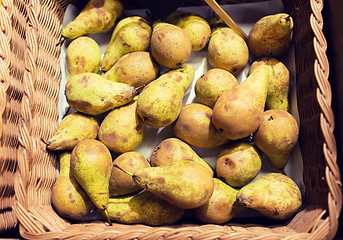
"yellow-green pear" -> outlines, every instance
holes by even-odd
[[[73,39],[81,36],[107,32],[113,29],[115,25],[117,20],[121,17],[123,13],[124,7],[121,0],[90,0],[73,21],[69,22],[62,30],[61,34],[64,38]]]
[[[281,170],[287,165],[289,158],[290,154],[294,148],[298,141],[299,129],[296,119],[289,112],[281,110],[268,110],[263,113],[262,117],[262,121],[257,131],[253,134],[253,138],[256,145],[269,159],[274,167]]]
[[[211,33],[213,33],[217,30],[224,27],[228,27],[226,23],[218,16],[213,16],[213,17],[208,20],[210,21],[208,21],[211,28]]]
[[[110,219],[114,221],[119,223],[132,224],[144,224],[152,226],[172,225],[182,218],[185,210],[177,207],[171,204],[164,199],[148,191],[145,190],[135,194],[118,197],[110,198],[109,201],[108,210]]]
[[[283,55],[289,48],[292,39],[293,25],[293,20],[291,16],[285,13],[274,14],[265,16],[260,19],[254,24],[249,33],[247,42],[250,50],[255,57],[279,57]]]
[[[132,151],[136,149],[140,145],[144,138],[146,130],[146,125],[136,112],[137,108],[137,101],[132,101],[126,105],[116,108],[112,110],[106,115],[101,124],[99,128],[98,139],[103,143],[111,150],[118,153],[122,153]]]
[[[101,51],[99,46],[97,42],[91,38],[86,36],[82,36],[72,41],[67,48],[66,53],[66,63],[65,63],[68,75],[72,75],[87,72],[97,73],[100,68],[101,58]]]
[[[267,173],[259,178],[255,181],[241,188],[237,194],[237,199],[239,203],[248,208],[254,209],[260,212],[265,216],[272,219],[280,220],[284,220],[289,218],[296,213],[302,204],[302,197],[300,189],[294,181],[289,177],[280,173]]]
[[[66,99],[71,108],[78,111],[91,115],[98,115],[110,110],[116,107],[122,106],[132,101],[136,94],[136,90],[133,86],[123,83],[119,83],[110,81],[99,75],[95,73],[83,73],[74,75],[68,80],[65,86],[65,93]]]
[[[150,23],[143,18],[139,16],[130,16],[120,20],[114,29],[108,46],[104,54],[101,65],[101,70],[106,71],[110,70],[120,58],[128,53],[139,51],[146,51],[149,49],[151,37],[152,29]]]
[[[93,116],[79,112],[75,112],[70,114],[69,114],[62,119],[58,128],[54,135],[47,140],[47,148],[51,150],[72,150],[76,145],[76,144],[85,139],[96,139],[98,134],[99,127],[99,123],[97,119]]]
[[[72,175],[70,169],[70,159],[71,153],[66,151],[67,152],[62,152],[59,156],[59,174],[54,185],[52,189],[51,197],[51,201],[52,205],[59,215],[66,218],[74,220],[81,220],[87,216],[91,211],[93,209],[94,205],[86,193],[83,189],[78,183]]]
[[[155,80],[146,85],[137,97],[137,113],[146,124],[152,127],[157,128],[168,126],[176,120],[181,110],[183,102],[183,98],[194,77],[194,68],[190,65],[185,65],[180,68],[168,71]]]
[[[269,76],[268,64],[260,66],[240,84],[225,92],[220,96],[214,106],[212,116],[212,121],[214,125],[221,134],[228,139],[235,140],[247,137],[257,130],[262,120],[262,115],[264,111],[268,88]]]

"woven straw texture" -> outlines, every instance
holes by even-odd
[[[337,231],[339,215],[341,211],[342,197],[340,173],[337,164],[336,140],[333,134],[334,126],[334,116],[331,106],[332,96],[331,87],[328,81],[329,71],[329,63],[326,55],[327,43],[322,31],[324,22],[322,16],[324,0],[283,0],[285,9],[294,16],[295,23],[294,34],[295,59],[297,84],[296,89],[300,123],[300,132],[299,141],[304,164],[304,183],[306,189],[303,208],[288,222],[281,226],[267,225],[229,224],[221,225],[207,224],[201,225],[189,224],[161,227],[151,227],[143,225],[132,225],[116,224],[110,226],[105,222],[73,223],[65,221],[55,213],[51,205],[51,190],[57,176],[55,155],[46,151],[45,146],[41,139],[48,139],[58,127],[58,100],[61,80],[60,47],[55,45],[59,41],[64,13],[70,1],[64,0],[3,0],[0,9],[0,172],[0,231],[12,228],[18,225],[21,236],[26,239],[206,239],[333,239]]]

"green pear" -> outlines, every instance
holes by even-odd
[[[273,109],[277,109],[287,111],[289,111],[289,102],[290,78],[290,74],[288,68],[280,61],[274,58],[270,57],[264,57],[260,59],[253,62],[250,67],[249,74],[254,71],[257,67],[262,64],[266,64],[271,66],[269,75],[270,77],[266,102],[266,110]]]
[[[208,202],[201,206],[197,208],[192,209],[191,211],[195,218],[201,222],[204,223],[222,224],[227,222],[247,208],[245,208],[236,201],[236,197],[238,190],[229,186],[220,180],[214,177],[214,186],[213,193]]]
[[[233,187],[243,187],[255,178],[261,169],[262,163],[262,155],[256,147],[248,143],[244,142],[234,142],[223,149],[219,154],[217,158],[216,165],[216,169],[217,177],[221,179],[227,184]]]
[[[290,154],[293,150],[298,141],[299,129],[296,119],[289,112],[281,110],[268,110],[263,113],[262,118],[261,124],[257,130],[253,135],[253,139],[256,145],[269,159],[274,167],[278,169],[283,170],[287,164],[289,159]]]
[[[67,48],[66,53],[66,61],[65,65],[67,70],[68,78],[72,75],[87,72],[97,73],[100,68],[101,58],[101,51],[99,46],[97,42],[91,38],[86,36],[82,36],[72,41]]]
[[[143,121],[138,115],[136,111],[137,107],[137,101],[133,101],[126,105],[116,108],[112,110],[106,115],[101,124],[99,128],[98,139],[103,143],[111,150],[118,153],[122,153],[132,151],[136,149],[140,145],[144,138],[146,130],[146,125]]]
[[[121,170],[116,167],[112,167],[111,174],[109,182],[109,193],[110,197],[114,197],[119,196],[136,193],[142,190],[143,188],[139,186],[134,182],[130,176]],[[148,160],[145,156],[138,152],[126,152],[119,155],[112,163],[116,165],[122,169],[129,172],[134,172],[141,168],[150,167],[150,164]]]
[[[155,128],[159,128],[167,126],[174,122],[178,117],[182,107],[183,102],[183,98],[194,77],[194,68],[190,65],[185,65],[180,68],[168,71],[155,80],[146,85],[138,96],[137,101],[137,113],[147,125]]]
[[[59,156],[59,174],[53,186],[52,190],[51,201],[52,205],[56,210],[59,215],[66,218],[74,220],[81,220],[87,216],[91,211],[93,209],[94,205],[86,193],[76,180],[72,175],[70,169],[70,162],[71,152],[62,152]]]
[[[212,116],[212,121],[214,125],[221,134],[228,139],[235,140],[247,137],[257,130],[262,120],[262,115],[264,111],[268,88],[269,78],[269,66],[267,65],[260,66],[240,84],[225,92],[220,96],[214,106]]]
[[[165,139],[155,146],[151,154],[150,159],[151,166],[156,167],[158,166],[169,165],[177,161],[186,160],[193,161],[198,163],[202,165],[208,169],[211,176],[213,176],[214,172],[213,168],[194,151],[190,146],[190,145],[180,139],[171,137]]]
[[[71,172],[74,177],[77,181],[82,187],[97,208],[102,211],[106,214],[109,200],[109,180],[111,173],[112,161],[112,157],[110,152],[104,144],[97,140],[93,139],[85,139],[76,145],[71,154],[70,160],[70,164]]]
[[[139,51],[146,51],[149,49],[151,37],[152,29],[151,25],[143,18],[139,16],[131,16],[123,19],[118,22],[114,29],[108,46],[104,54],[101,65],[101,70],[106,71],[110,70],[120,58],[128,53]]]
[[[124,7],[120,0],[90,0],[73,21],[72,21],[65,26],[60,34],[65,38],[74,39],[81,36],[107,32],[114,28],[117,19],[121,17],[123,13]]]
[[[54,135],[48,139],[46,147],[51,150],[72,150],[76,145],[76,144],[85,139],[96,139],[98,134],[99,127],[99,123],[97,119],[93,116],[79,112],[75,112],[70,114],[69,114],[62,119],[58,128]]]
[[[211,33],[213,33],[217,30],[221,28],[229,27],[228,26],[219,16],[213,16],[213,17],[209,19],[209,24],[211,28]]]
[[[250,30],[247,42],[250,50],[255,57],[281,57],[289,49],[290,43],[292,39],[293,25],[293,20],[291,16],[285,13],[277,13],[279,14],[268,15],[263,17],[256,22]]]
[[[167,201],[160,197],[148,191],[142,191],[136,194],[112,198],[109,199],[109,203],[108,210],[110,219],[116,222],[128,224],[144,224],[152,226],[171,225],[175,223],[180,220],[183,215],[185,210],[177,207],[171,204]]]
[[[135,183],[147,190],[163,198],[172,204],[180,208],[186,209],[190,209],[198,207],[206,203],[212,195],[214,186],[213,177],[209,173],[207,168],[193,161],[184,160],[182,161],[178,161],[170,165],[147,168],[142,168],[136,171],[132,176]]]
[[[99,75],[95,73],[84,73],[80,74],[74,75],[66,82],[65,91],[66,99],[71,108],[84,113],[91,115],[98,115],[103,113],[116,107],[122,106],[132,101],[136,94],[136,90],[133,86],[123,83],[119,83],[110,81]]]
[[[296,183],[289,177],[280,173],[269,173],[260,177],[255,181],[247,185],[240,189],[237,195],[237,199],[239,203],[248,208],[254,209],[260,212],[266,217],[278,220],[283,220],[287,219],[296,213],[297,210],[301,207],[302,203],[302,197],[301,192]]]

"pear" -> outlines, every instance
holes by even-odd
[[[116,108],[112,110],[106,115],[101,124],[99,128],[98,139],[103,143],[111,150],[118,153],[122,153],[132,151],[136,149],[140,145],[144,138],[146,130],[146,125],[143,121],[138,115],[136,111],[137,107],[137,101],[132,101],[126,105]]]
[[[180,68],[188,59],[190,57],[192,49],[192,44],[190,39],[186,31],[179,27],[175,25],[169,23],[163,22],[155,22],[152,33],[151,38],[150,50],[153,57],[158,64],[165,68],[174,69]]]
[[[181,111],[177,120],[173,123],[172,128],[174,135],[187,143],[192,146],[202,148],[216,148],[222,146],[229,141],[229,140],[219,133],[212,123],[211,119],[213,110],[209,107],[203,104],[199,103],[190,103],[182,107]]]
[[[168,71],[155,80],[146,85],[137,97],[137,113],[147,125],[155,128],[159,128],[167,126],[174,122],[178,117],[182,107],[183,102],[183,98],[194,77],[194,68],[190,65],[185,65],[180,68]]]
[[[65,86],[65,91],[66,99],[71,108],[84,113],[91,115],[98,115],[103,113],[116,107],[122,106],[128,103],[133,100],[136,95],[136,90],[133,86],[123,83],[119,83],[110,81],[99,75],[95,73],[83,73],[74,75],[68,80]]]
[[[289,177],[280,173],[268,173],[258,178],[256,181],[255,181],[247,185],[240,189],[237,195],[237,199],[239,203],[248,208],[254,209],[260,212],[265,216],[272,219],[280,220],[284,220],[289,218],[296,213],[296,211],[300,208],[302,203],[302,199],[301,192],[296,183]]]
[[[208,169],[211,176],[213,176],[214,171],[210,165],[204,160],[185,142],[177,138],[171,137],[172,138],[167,138],[162,141],[154,147],[150,157],[150,162],[151,166],[156,167],[158,166],[169,165],[177,161],[186,160],[193,161],[198,163],[202,165]]]
[[[120,58],[128,53],[139,51],[146,51],[149,49],[151,37],[152,29],[151,25],[143,18],[139,16],[131,16],[123,19],[118,22],[114,29],[109,43],[103,57],[101,65],[101,70],[106,71],[110,70]]]
[[[121,57],[116,63],[110,70],[103,74],[103,77],[112,81],[125,83],[131,85],[135,87],[140,87],[144,86],[154,80],[159,76],[159,67],[152,57],[150,52],[144,51],[138,51],[136,52],[128,53]]]
[[[255,178],[261,169],[262,163],[262,155],[256,147],[248,143],[244,142],[234,142],[222,150],[217,157],[216,168],[217,177],[221,179],[224,182],[233,187],[243,187]]]
[[[52,190],[51,201],[52,205],[60,216],[73,220],[81,220],[87,216],[91,211],[93,209],[94,205],[86,193],[83,189],[78,183],[72,175],[70,171],[70,160],[71,152],[66,151],[59,154],[59,174],[53,186]]]
[[[213,109],[212,117],[212,121],[214,125],[221,134],[228,139],[235,140],[247,137],[257,130],[262,120],[262,113],[263,115],[268,90],[269,74],[268,65],[259,66],[259,67],[240,84],[225,92],[219,97]]]
[[[130,176],[121,170],[116,167],[112,167],[111,174],[109,182],[109,193],[110,197],[114,197],[119,196],[136,193],[142,190],[143,188],[139,186],[134,182]],[[145,156],[138,152],[127,152],[119,155],[112,163],[116,165],[122,169],[129,172],[134,172],[141,168],[150,167],[150,164],[148,160]]]
[[[281,110],[268,110],[263,113],[262,118],[261,124],[257,130],[253,135],[253,139],[256,145],[269,159],[274,167],[281,170],[287,165],[289,158],[290,153],[291,153],[298,141],[299,129],[296,119],[289,112]]]
[[[109,198],[109,180],[111,173],[112,161],[112,157],[110,152],[104,144],[97,140],[93,139],[85,139],[76,145],[71,154],[70,161],[70,166],[71,172],[74,177],[77,181],[82,187],[97,208],[102,211],[107,215],[107,209]]]
[[[209,24],[211,28],[211,33],[213,33],[217,30],[221,28],[228,27],[226,23],[218,16],[213,16],[211,19],[210,17]]]
[[[288,98],[290,86],[290,74],[288,69],[282,62],[275,58],[271,57],[264,57],[260,59],[255,61],[251,65],[249,71],[249,75],[259,66],[263,64],[271,65],[269,76],[269,81],[268,92],[266,102],[266,110],[273,109],[278,109],[286,111],[289,111],[289,100]]]
[[[208,169],[200,164],[193,161],[183,160],[172,163],[169,165],[147,168],[142,168],[137,171],[131,176],[135,183],[147,190],[163,198],[177,207],[184,209],[190,209],[198,207],[206,203],[212,195],[214,186],[213,177],[209,174]]]
[[[177,207],[171,204],[167,201],[160,197],[148,191],[142,191],[136,194],[135,194],[112,198],[109,199],[108,211],[110,219],[116,222],[127,224],[144,224],[152,226],[171,225],[175,223],[180,220],[183,215],[185,210]]]
[[[113,29],[117,19],[121,17],[123,13],[124,7],[120,0],[90,0],[81,11],[74,20],[67,24],[62,30],[61,34],[64,38],[73,39],[80,37],[80,36],[89,35],[97,33],[104,33],[109,31]]]
[[[46,147],[50,150],[72,150],[76,145],[76,144],[85,139],[96,139],[98,134],[99,127],[99,123],[97,119],[93,116],[79,112],[75,112],[70,114],[69,114],[62,119],[58,128],[54,135],[48,139]]]
[[[164,21],[173,24],[181,28],[186,32],[189,37],[191,41],[192,47],[192,51],[199,51],[205,48],[208,42],[211,35],[211,29],[209,23],[202,17],[199,14],[188,12],[173,11]]]
[[[72,75],[87,72],[97,73],[100,68],[101,58],[101,51],[99,46],[97,42],[91,38],[86,36],[82,36],[72,41],[67,48],[66,53],[66,67],[68,75]]]
[[[218,68],[212,68],[199,77],[196,82],[194,88],[196,96],[200,102],[212,108],[213,108],[220,95],[225,91],[231,89],[239,83],[236,78],[233,74],[226,70]]]
[[[250,50],[255,57],[281,57],[289,49],[290,43],[292,39],[293,25],[293,20],[291,16],[285,13],[274,14],[265,16],[260,19],[254,24],[249,33],[247,42]]]
[[[208,202],[201,206],[197,208],[192,209],[191,211],[195,218],[201,222],[204,223],[222,224],[227,222],[247,208],[245,208],[236,201],[236,197],[238,190],[229,186],[220,180],[214,177],[214,186],[213,193]]]
[[[228,71],[236,76],[243,71],[248,62],[249,56],[249,50],[247,45],[243,38],[240,36],[233,30],[227,27],[223,27],[218,29],[212,33],[208,45],[208,60],[212,68],[220,68]]]

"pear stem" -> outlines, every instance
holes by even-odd
[[[115,164],[113,164],[113,167],[115,167],[119,169],[125,173],[131,176],[133,176],[133,174],[127,171]]]
[[[114,226],[113,225],[109,217],[109,215],[107,210],[105,207],[104,212],[105,214],[110,226]]]

